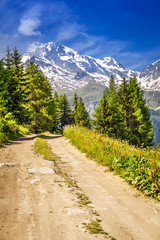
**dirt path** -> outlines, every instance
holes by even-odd
[[[0,149],[0,240],[73,240],[83,240],[106,239],[106,235],[101,234],[97,235],[92,235],[85,231],[83,223],[87,223],[97,218],[101,220],[101,225],[105,231],[118,240],[127,240],[131,239],[142,240],[156,240],[160,239],[160,204],[145,197],[141,196],[120,178],[107,171],[104,167],[98,166],[95,162],[88,159],[68,142],[64,137],[54,136],[50,136],[48,140],[54,153],[62,158],[56,165],[52,162],[44,160],[41,156],[34,154],[32,149],[35,139],[34,135],[18,139],[5,147]],[[77,197],[77,193],[86,194],[91,202],[89,205],[79,205]],[[63,173],[67,173],[69,178],[76,181],[78,188],[66,181]]]

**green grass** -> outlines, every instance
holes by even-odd
[[[108,236],[108,233],[104,231],[100,224],[101,220],[97,219],[94,221],[92,221],[88,223],[83,223],[83,224],[86,228],[87,231],[91,234],[103,234],[107,236]]]
[[[107,137],[85,128],[81,128],[76,126],[67,126],[64,130],[64,134],[71,142],[74,145],[88,156],[104,166],[108,166],[110,170],[118,174],[122,177],[128,182],[133,185],[147,195],[152,197],[160,201],[160,153],[159,149],[149,148],[144,149],[138,148],[131,146],[126,142]]]
[[[78,203],[82,205],[87,205],[91,203],[91,202],[87,196],[85,194],[81,193],[76,193],[78,200],[79,200]]]
[[[68,185],[69,185],[75,188],[79,188],[76,181],[72,179],[73,178],[66,173],[63,173],[61,174],[64,179],[64,182]]]
[[[34,145],[34,149],[35,153],[42,155],[45,160],[55,161],[57,158],[58,157],[54,155],[52,151],[50,146],[48,145],[47,140],[47,136],[45,135],[39,135],[38,137],[37,135],[36,141]]]

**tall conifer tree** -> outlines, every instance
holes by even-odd
[[[67,98],[65,94],[64,95],[60,95],[59,100],[59,125],[58,123],[59,127],[59,130],[62,132],[65,125],[72,124],[74,122],[74,118],[73,113],[71,109]]]
[[[130,124],[130,113],[132,106],[131,106],[129,98],[128,83],[125,77],[123,77],[123,79],[118,91],[119,102],[121,106],[121,115],[123,120],[123,124],[122,139],[127,139],[128,135],[128,131]]]
[[[52,100],[51,89],[50,85],[47,79],[43,74],[38,68],[38,65],[31,61],[27,64],[26,69],[26,76],[29,80],[30,81],[29,86],[30,93],[29,94],[29,99],[28,103],[31,114],[32,123],[31,121],[32,128],[35,132],[39,132],[50,129],[52,125],[52,115],[50,111],[51,109]]]
[[[4,117],[8,112],[8,104],[9,94],[8,90],[7,75],[6,73],[7,71],[4,66],[3,61],[4,60],[0,60],[0,114],[1,118],[2,116]]]
[[[130,107],[129,120],[129,127],[128,131],[129,141],[132,144],[140,146],[142,144],[144,147],[152,145],[153,137],[153,127],[151,123],[150,115],[148,107],[147,107],[143,98],[143,92],[138,85],[136,77],[132,77],[134,78],[130,78],[129,85],[128,84],[129,103]]]
[[[59,98],[57,92],[58,91],[55,91],[53,96],[54,108],[54,113],[53,122],[53,126],[52,131],[55,131],[57,134],[58,130],[58,125],[59,111]]]
[[[115,81],[113,76],[111,75],[109,83],[109,87],[108,92],[106,96],[107,96],[108,105],[110,112],[110,113],[112,116],[111,120],[110,121],[110,128],[109,135],[113,137],[121,138],[123,130],[123,125],[122,121],[123,121],[122,117],[121,106],[119,102],[119,97],[118,95],[116,86]]]
[[[79,124],[77,125],[85,127],[90,127],[90,120],[89,115],[84,105],[84,103],[81,97],[80,97],[78,101],[77,103],[76,101],[75,107],[76,105],[76,109],[74,113],[75,123],[75,124]]]
[[[12,113],[16,120],[19,124],[24,124],[22,123],[26,122],[26,117],[25,115],[26,113],[24,105],[23,90],[23,82],[24,78],[23,65],[21,62],[21,56],[16,48],[13,51],[13,53],[11,53],[9,48],[7,48],[7,54],[5,59],[6,69],[8,77],[7,76],[8,91],[10,96],[8,100],[8,111]]]
[[[100,100],[96,108],[95,109],[95,114],[93,115],[94,117],[93,123],[96,129],[100,132],[104,134],[105,134],[109,135],[110,131],[110,124],[112,120],[112,115],[109,108],[108,103],[105,92],[103,92],[102,98]]]

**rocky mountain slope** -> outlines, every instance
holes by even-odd
[[[116,82],[119,86],[123,77],[124,76],[128,78],[134,75],[139,76],[139,73],[134,71],[125,69],[120,63],[113,58],[109,57],[106,57],[102,59],[98,59],[88,56],[83,55],[72,49],[64,46],[60,44],[52,43],[52,42],[44,44],[36,42],[30,45],[27,51],[24,55],[22,59],[23,63],[27,63],[27,61],[32,60],[37,63],[38,63],[41,69],[51,82],[53,90],[63,89],[66,90],[73,90],[84,86],[90,81],[96,81],[101,83],[107,86],[110,78],[111,74],[115,77]]]
[[[118,61],[110,57],[106,57],[102,59],[99,59],[84,55],[72,49],[62,45],[58,43],[48,42],[50,43],[45,43],[33,42],[29,47],[27,51],[22,58],[23,63],[27,63],[29,60],[33,60],[38,63],[41,69],[51,82],[52,87],[53,91],[62,89],[67,91],[70,90],[74,90],[82,87],[86,85],[91,81],[95,81],[101,83],[107,87],[111,73],[114,77],[118,86],[121,82],[124,75],[127,79],[135,75],[136,75],[140,85],[144,90],[160,90],[160,60],[159,60],[145,68],[142,72],[138,72],[130,70],[125,69]]]
[[[159,60],[153,63],[148,66],[140,73],[139,77],[139,81],[143,89],[144,88],[148,90],[156,90],[160,91],[160,58]]]

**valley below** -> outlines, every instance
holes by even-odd
[[[56,161],[50,161],[44,160],[42,156],[34,152],[33,148],[37,135],[31,135],[17,139],[0,148],[0,240],[68,240],[72,239],[76,240],[113,239],[122,240],[126,239],[147,240],[153,239],[156,240],[160,239],[160,204],[157,202],[144,196],[125,182],[118,176],[109,171],[107,167],[101,166],[88,158],[74,147],[62,135],[48,135],[48,141],[53,153],[56,157]],[[96,234],[91,234],[87,226],[94,222],[98,222],[103,230]]]

